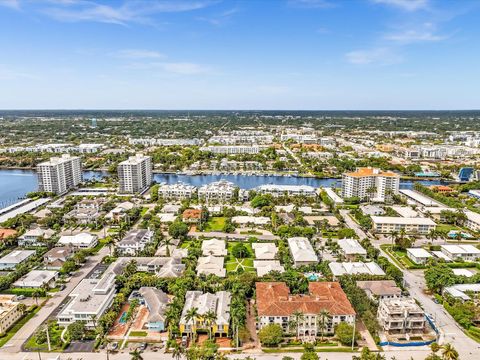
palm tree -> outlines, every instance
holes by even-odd
[[[18,311],[22,313],[23,314],[25,312],[27,308],[25,304],[21,303],[18,306]]]
[[[143,356],[142,358],[140,351],[137,349],[133,350],[135,351],[130,352],[131,358],[131,360],[143,360]]]
[[[177,343],[178,342],[174,342],[174,346],[172,352],[172,357],[177,360],[180,360],[182,356],[183,356],[185,352],[185,348]]]
[[[398,231],[394,230],[390,232],[389,236],[392,242],[392,249],[394,244],[395,244],[399,234]]]
[[[321,341],[323,341],[324,335],[324,331],[326,330],[328,322],[330,318],[330,314],[327,309],[322,309],[318,315],[316,316],[318,316],[317,321],[318,319],[318,326],[320,330],[321,334]]]
[[[300,311],[296,310],[292,315],[295,323],[296,324],[297,334],[297,340],[299,337],[299,330],[301,321],[303,321],[305,317],[304,318],[304,314]]]
[[[448,343],[442,346],[442,359],[447,360],[457,360],[459,359],[459,355],[456,349],[449,343]]]
[[[199,314],[198,313],[198,309],[195,307],[192,308],[188,309],[187,314],[186,312],[185,319],[187,324],[191,322],[189,330],[190,336],[190,338],[192,338],[193,332],[194,329],[196,334],[196,320]]]
[[[203,317],[203,318],[205,322],[208,327],[209,335],[209,339],[213,338],[212,337],[212,327],[214,323],[217,319],[217,316],[215,312],[211,310],[210,310],[204,314]]]

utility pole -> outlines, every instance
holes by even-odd
[[[47,341],[49,353],[51,350],[51,346],[49,334],[49,329],[48,322],[47,320],[46,329],[46,331]]]
[[[353,352],[355,340],[356,323],[356,318],[355,317],[353,326],[352,341],[351,348]]]

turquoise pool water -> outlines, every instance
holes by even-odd
[[[119,320],[119,323],[123,324],[126,323],[127,314],[126,310],[125,312],[123,312]]]

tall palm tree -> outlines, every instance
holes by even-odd
[[[210,310],[207,312],[202,316],[205,322],[208,327],[209,335],[209,339],[213,338],[212,337],[212,328],[214,323],[217,319],[217,316],[215,312],[211,310]]]
[[[327,309],[322,309],[318,315],[317,314],[318,325],[320,329],[321,335],[321,341],[323,341],[324,335],[324,331],[326,330],[328,322],[330,318],[330,314]]]
[[[187,324],[191,322],[189,330],[189,334],[191,339],[192,339],[193,333],[194,330],[196,334],[196,320],[199,314],[198,311],[199,310],[195,307],[193,307],[188,310],[185,316],[185,319]]]
[[[295,324],[296,324],[297,334],[297,339],[299,338],[299,334],[300,324],[304,319],[305,318],[303,313],[301,311],[297,310],[292,314]]]
[[[143,360],[143,356],[142,358],[141,353],[138,349],[133,350],[135,351],[130,352],[131,358],[131,360]]]
[[[447,360],[457,360],[459,359],[459,355],[457,350],[449,343],[448,343],[442,346],[442,359]]]
[[[395,244],[399,234],[398,231],[394,230],[390,232],[389,236],[392,242],[392,248],[394,244]]]

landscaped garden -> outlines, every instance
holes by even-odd
[[[227,249],[228,253],[226,259],[226,268],[227,272],[232,272],[237,271],[241,269],[245,271],[255,271],[253,264],[253,259],[254,253],[252,247],[250,243],[238,242],[227,242]]]

